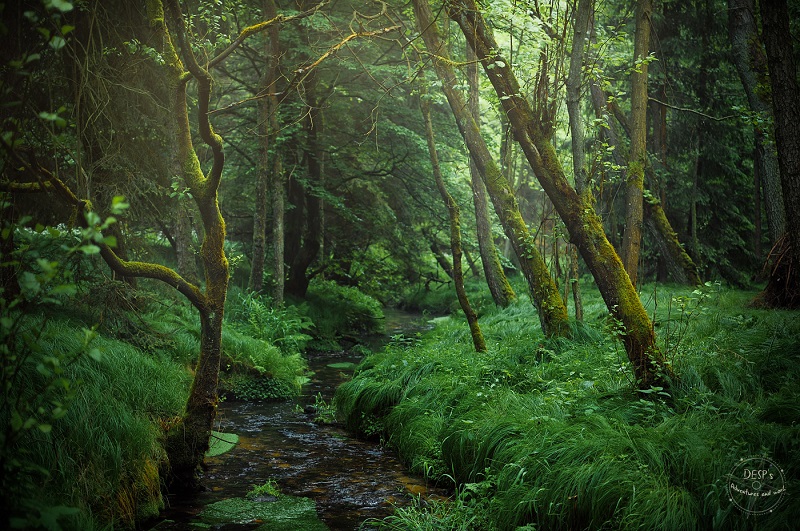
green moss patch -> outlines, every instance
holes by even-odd
[[[242,524],[255,523],[263,524],[257,529],[276,531],[327,531],[328,527],[318,518],[314,500],[309,498],[286,496],[282,496],[274,501],[253,501],[241,498],[233,498],[224,500],[208,505],[199,515],[201,522],[214,525],[228,523]]]
[[[231,433],[224,433],[213,431],[209,443],[209,448],[205,455],[207,457],[214,457],[225,453],[233,449],[238,442],[239,438],[238,435]]]

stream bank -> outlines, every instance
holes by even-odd
[[[409,476],[393,451],[374,442],[355,439],[339,426],[314,422],[313,407],[320,399],[329,404],[337,386],[351,377],[353,367],[362,357],[343,352],[308,354],[308,363],[313,375],[298,399],[282,402],[221,402],[218,409],[216,430],[239,435],[239,442],[230,452],[206,460],[207,469],[202,483],[207,490],[188,497],[170,497],[162,519],[152,529],[196,529],[200,526],[208,527],[199,516],[206,506],[224,500],[243,498],[253,488],[274,480],[282,494],[313,499],[318,517],[330,530],[355,530],[367,519],[387,517],[395,507],[411,504],[414,498],[445,497],[445,490],[429,486],[420,478]],[[399,334],[408,336],[429,327],[422,317],[396,311],[386,311],[386,339]],[[214,524],[215,529],[257,529],[264,521]]]

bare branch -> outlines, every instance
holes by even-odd
[[[665,106],[674,110],[696,114],[702,117],[707,118],[714,121],[724,121],[738,117],[738,115],[729,115],[721,117],[715,117],[693,109],[678,107],[659,100],[650,96],[648,101],[652,101]]]
[[[276,24],[283,24],[305,18],[314,14],[327,4],[326,0],[314,7],[308,10],[293,16],[285,16],[280,14],[273,18],[247,27],[242,30],[237,38],[223,51],[211,60],[207,65],[207,69],[210,70],[216,66],[226,58],[248,38],[253,35],[261,32]]]
[[[92,242],[99,247],[101,256],[113,271],[123,276],[156,279],[174,287],[181,293],[197,308],[202,311],[208,307],[208,300],[198,287],[187,281],[174,270],[160,264],[146,262],[128,261],[121,259],[110,246],[102,241]],[[35,192],[50,192],[56,194],[69,205],[77,209],[81,215],[76,217],[84,228],[89,227],[85,214],[92,211],[91,204],[88,200],[78,198],[68,186],[51,172],[37,163],[32,164],[21,158],[19,154],[7,148],[11,156],[21,164],[24,169],[40,180],[36,182],[16,183],[7,181],[0,183],[0,187],[11,186],[7,191],[28,193]]]
[[[399,26],[392,26],[373,31],[352,33],[338,43],[333,45],[323,54],[313,62],[301,67],[294,71],[294,75],[284,90],[280,92],[266,92],[262,91],[254,96],[232,103],[224,107],[207,112],[209,115],[229,111],[247,103],[271,96],[281,96],[285,97],[290,91],[300,85],[310,74],[315,69],[325,60],[347,45],[351,41],[357,38],[364,37],[373,37],[382,35],[399,29]]]

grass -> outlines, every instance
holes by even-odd
[[[413,346],[393,345],[363,361],[353,380],[339,387],[335,401],[341,418],[352,431],[386,439],[414,471],[457,489],[455,506],[404,509],[383,524],[388,529],[459,529],[471,521],[474,529],[515,529],[519,526],[548,529],[785,529],[800,516],[800,496],[785,495],[777,511],[753,517],[729,502],[729,477],[739,460],[763,455],[783,467],[786,491],[797,494],[800,479],[800,321],[793,312],[752,309],[746,305],[754,293],[732,291],[713,285],[696,291],[683,288],[645,286],[642,297],[655,321],[660,342],[679,376],[670,389],[655,389],[646,397],[634,392],[628,360],[612,332],[600,295],[585,287],[585,322],[576,324],[573,339],[545,340],[532,307],[525,299],[504,310],[485,310],[480,321],[490,349],[485,354],[474,353],[463,317],[448,318]],[[478,490],[482,497],[462,495]]]
[[[132,527],[135,521],[156,515],[162,507],[159,468],[164,465],[165,456],[160,443],[161,427],[180,414],[188,394],[189,376],[181,365],[171,360],[152,358],[129,344],[99,336],[89,344],[99,355],[99,360],[83,354],[62,367],[65,382],[55,388],[43,385],[47,377],[34,362],[24,367],[20,378],[30,385],[22,390],[24,400],[38,400],[41,415],[49,405],[63,406],[64,414],[45,431],[33,430],[24,434],[16,451],[33,470],[33,490],[22,493],[29,524],[50,518],[66,518],[70,527],[90,528],[102,521],[123,527]],[[43,325],[38,343],[40,350],[33,359],[56,358],[67,352],[81,352],[85,336],[75,324],[64,319],[50,319]],[[42,396],[24,396],[38,389],[47,389]],[[77,512],[58,511],[58,507],[77,507]],[[30,323],[42,327],[39,320]]]

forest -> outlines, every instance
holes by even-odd
[[[19,0],[0,3],[0,475],[0,527],[12,529],[517,530],[550,529],[794,529],[800,510],[800,3],[783,0]]]

